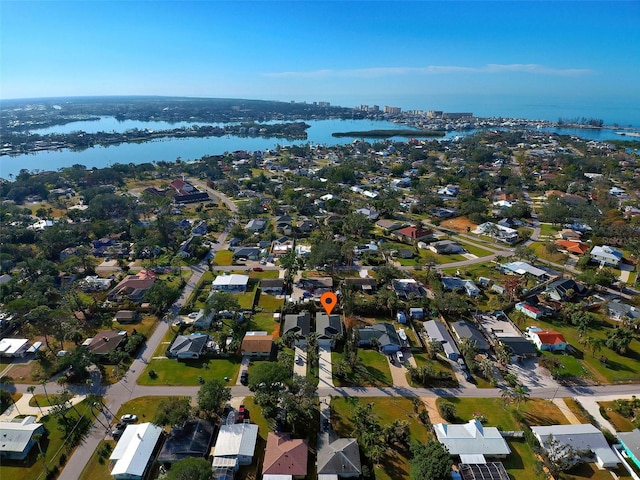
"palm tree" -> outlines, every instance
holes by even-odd
[[[47,379],[41,379],[39,382],[42,386],[48,403],[51,404],[46,388]]]
[[[33,395],[34,395],[33,398],[39,410],[41,415],[42,415],[42,410],[37,399],[34,394],[35,389],[36,387],[32,385],[27,388],[27,392]]]
[[[516,403],[516,410],[519,411],[520,404],[528,400],[530,396],[529,390],[522,385],[518,385],[513,388],[514,394],[514,399]]]

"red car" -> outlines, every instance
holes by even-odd
[[[239,422],[243,422],[245,417],[246,410],[244,405],[240,405],[238,411],[237,420],[235,421]]]
[[[263,268],[261,267],[253,267],[253,271],[258,272],[263,272]]]

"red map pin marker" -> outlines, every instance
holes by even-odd
[[[337,303],[337,297],[335,293],[331,292],[326,292],[320,297],[320,301],[323,306],[326,313],[330,315]]]

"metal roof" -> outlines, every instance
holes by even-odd
[[[151,423],[144,423],[135,425],[128,425],[119,441],[110,456],[110,460],[116,462],[110,474],[115,478],[122,477],[130,478],[133,476],[142,477],[151,458],[153,452],[163,431],[162,428]]]
[[[231,425],[222,425],[220,428],[214,451],[214,457],[233,456],[253,456],[255,451],[258,432],[258,425],[242,423]]]
[[[0,422],[0,452],[5,453],[22,453],[26,449],[34,434],[39,430],[44,428],[42,424],[34,422],[35,417],[31,416],[26,418],[21,422]]]

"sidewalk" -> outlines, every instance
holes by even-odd
[[[40,407],[30,406],[29,403],[31,399],[34,395],[30,394],[23,394],[21,398],[16,403],[11,405],[0,417],[0,421],[5,422],[11,422],[14,417],[21,415],[28,415],[35,416],[38,420],[43,416],[47,415],[52,411],[54,407]],[[76,405],[81,402],[86,398],[86,395],[73,396],[70,402],[72,405]]]

